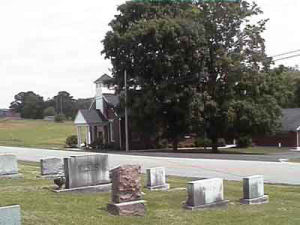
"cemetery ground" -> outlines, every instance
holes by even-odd
[[[54,184],[49,180],[37,179],[36,176],[40,174],[39,163],[19,162],[20,171],[23,175],[25,179],[0,180],[0,206],[20,204],[22,211],[22,221],[24,225],[77,224],[130,225],[139,224],[170,224],[179,225],[190,224],[239,225],[248,224],[255,225],[300,224],[300,195],[299,186],[295,186],[265,185],[265,193],[269,195],[271,203],[257,206],[240,205],[239,200],[242,196],[242,182],[224,182],[225,199],[229,199],[230,203],[227,209],[220,208],[215,210],[195,211],[186,210],[182,208],[182,202],[186,201],[187,195],[186,190],[159,191],[151,192],[144,188],[145,195],[143,197],[147,202],[147,213],[145,217],[124,217],[112,216],[105,210],[106,204],[110,202],[110,193],[105,193],[73,194],[67,193],[61,194],[53,193],[48,189]],[[172,189],[186,187],[186,183],[193,179],[189,178],[168,177],[168,183],[170,183]]]

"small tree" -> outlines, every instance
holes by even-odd
[[[47,107],[44,111],[44,117],[51,116],[55,116],[56,115],[55,108],[51,106]]]

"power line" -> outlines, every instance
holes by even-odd
[[[300,54],[296,54],[298,55],[294,55],[286,57],[273,60],[274,62],[277,61],[288,59],[298,57],[300,57]]]
[[[284,53],[282,53],[277,55],[271,56],[273,58],[286,55],[298,52],[300,51],[300,49],[292,51],[291,51]]]

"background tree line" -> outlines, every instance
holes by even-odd
[[[31,91],[27,92],[21,92],[14,96],[14,101],[10,105],[10,109],[17,113],[21,113],[20,114],[22,118],[31,119],[42,119],[46,116],[54,116],[59,115],[67,119],[74,119],[78,110],[81,109],[89,109],[92,99],[74,99],[69,93],[65,91],[61,91],[53,97],[46,100],[41,96]]]

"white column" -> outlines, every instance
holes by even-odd
[[[82,143],[81,136],[81,131],[80,126],[77,126],[77,133],[78,147],[80,148]]]
[[[120,151],[122,148],[122,140],[121,127],[121,118],[119,118],[119,141]]]
[[[90,144],[90,131],[89,126],[86,126],[86,143],[87,145]]]
[[[299,150],[299,137],[298,130],[296,131],[297,133],[297,150]]]

